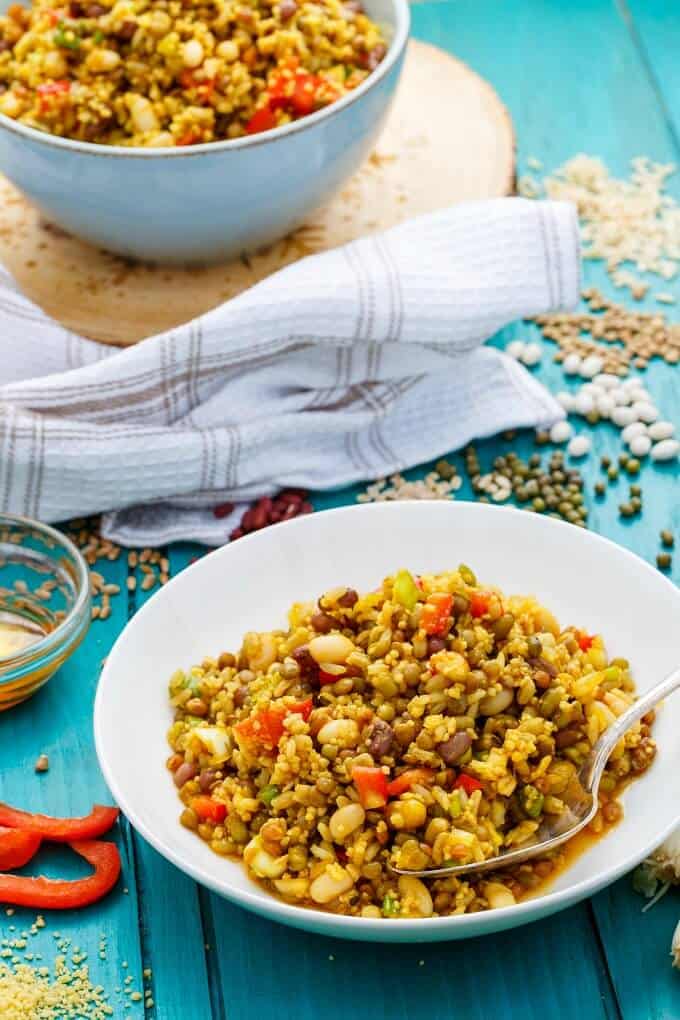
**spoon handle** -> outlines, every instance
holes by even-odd
[[[662,700],[680,687],[680,667],[672,672],[662,681],[636,700],[602,735],[595,745],[582,772],[582,784],[587,789],[592,788],[599,778],[612,752],[619,741],[634,723],[638,721]]]

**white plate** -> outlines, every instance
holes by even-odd
[[[315,598],[324,590],[342,584],[369,590],[402,565],[416,572],[440,572],[466,561],[483,581],[501,586],[508,593],[532,594],[554,611],[563,625],[573,624],[604,635],[610,654],[630,659],[639,691],[646,690],[679,664],[680,591],[654,569],[624,549],[585,530],[522,511],[461,502],[404,502],[352,507],[319,513],[266,529],[206,556],[159,591],[128,624],[108,657],[98,686],[94,723],[98,758],[112,793],[136,830],[166,858],[210,889],[259,914],[300,928],[341,937],[383,941],[424,941],[462,938],[505,929],[548,915],[592,894],[634,866],[677,825],[680,799],[680,696],[668,700],[654,726],[660,754],[648,774],[626,791],[624,822],[577,860],[544,894],[509,908],[462,916],[412,920],[377,920],[347,917],[288,905],[268,895],[249,880],[240,864],[214,855],[202,841],[179,825],[180,802],[164,763],[169,753],[165,735],[171,719],[167,698],[167,680],[174,670],[239,645],[244,630],[284,626],[286,610],[293,601]]]

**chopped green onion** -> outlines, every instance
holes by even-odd
[[[260,800],[266,805],[270,805],[273,799],[274,799],[279,795],[280,791],[278,786],[272,784],[266,786],[260,791],[259,796]]]

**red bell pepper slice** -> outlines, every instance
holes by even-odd
[[[479,618],[488,612],[490,603],[491,596],[489,592],[481,591],[475,591],[470,594],[469,599],[469,604],[470,612],[473,618]]]
[[[320,81],[313,75],[299,72],[296,76],[294,90],[291,99],[293,109],[296,115],[303,116],[310,114],[315,109],[317,89]]]
[[[448,627],[453,603],[453,595],[443,592],[436,592],[429,596],[421,611],[420,624],[428,635],[441,635],[445,633]]]
[[[454,783],[454,789],[461,788],[470,796],[475,791],[483,788],[483,784],[477,779],[465,773],[461,772],[458,776]]]
[[[352,770],[352,777],[358,792],[361,805],[367,810],[380,808],[386,804],[388,797],[388,782],[386,774],[380,767],[356,766]]]
[[[582,631],[577,631],[576,634],[579,647],[582,651],[587,652],[592,646],[595,640],[595,637]]]
[[[197,796],[191,800],[191,807],[202,821],[210,821],[216,824],[220,824],[227,816],[228,810],[225,804],[217,801],[209,796]]]
[[[277,122],[274,112],[268,104],[257,110],[250,119],[246,126],[246,133],[251,134],[258,133],[273,129],[277,126]]]
[[[414,767],[406,770],[388,784],[388,795],[391,797],[397,796],[406,791],[416,784],[425,785],[431,781],[434,773],[432,769],[421,767]]]
[[[72,849],[94,866],[94,874],[83,879],[69,880],[50,879],[45,877],[28,877],[13,875],[0,875],[0,902],[37,909],[72,909],[86,906],[99,900],[111,890],[119,877],[121,866],[118,848],[112,843],[95,840],[69,842]]]
[[[7,871],[22,867],[35,855],[42,841],[42,837],[37,834],[17,829],[0,827],[0,871]]]
[[[0,825],[33,833],[53,842],[66,842],[95,839],[109,830],[118,818],[119,810],[114,807],[95,805],[89,815],[78,818],[56,818],[40,814],[34,814],[16,809],[6,804],[0,803]]]
[[[265,748],[271,750],[275,749],[284,731],[284,718],[290,714],[301,714],[305,722],[309,717],[313,707],[313,702],[311,698],[304,701],[284,706],[269,707],[260,710],[241,722],[234,725],[233,731],[239,741],[256,743]]]

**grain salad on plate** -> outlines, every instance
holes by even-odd
[[[416,576],[402,569],[366,595],[342,586],[323,594],[316,604],[299,603],[290,608],[288,629],[246,634],[237,654],[226,652],[170,679],[170,697],[176,715],[168,736],[173,753],[167,762],[184,805],[180,821],[219,854],[241,856],[250,876],[289,902],[367,918],[425,917],[470,912],[510,905],[545,881],[564,861],[564,850],[488,876],[421,879],[393,874],[391,866],[407,870],[480,861],[530,840],[546,816],[562,814],[577,783],[577,770],[602,732],[635,700],[628,662],[608,657],[602,639],[571,626],[562,628],[549,610],[530,597],[505,595],[497,588],[480,584],[468,566],[451,572]],[[617,795],[623,783],[646,770],[655,755],[651,713],[627,732],[608,763],[600,789],[600,808],[591,830],[597,834],[622,817]]]
[[[360,0],[127,0],[73,0],[61,6],[57,0],[35,0],[29,8],[13,2],[0,20],[0,112],[33,128],[64,137],[95,143],[155,147],[185,146],[255,134],[298,119],[331,104],[357,87],[379,64],[387,50],[380,28],[365,14]]]

